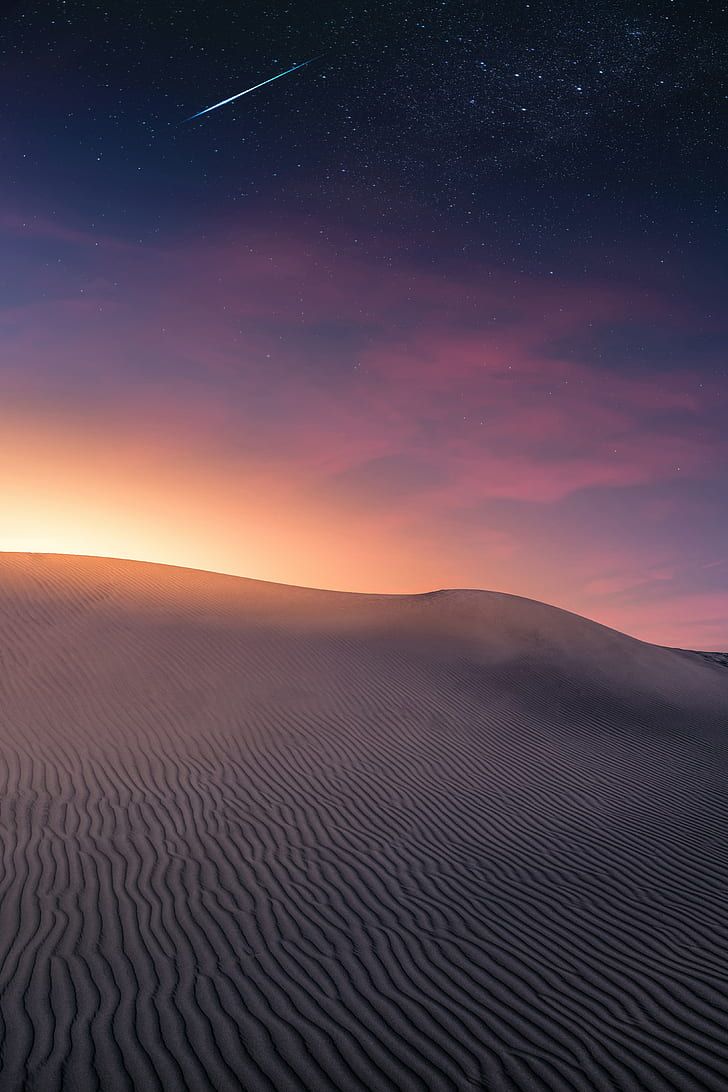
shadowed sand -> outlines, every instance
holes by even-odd
[[[717,660],[645,644],[555,608],[507,595],[450,590],[417,596],[368,596],[307,590],[155,565],[90,558],[0,554],[0,1090],[21,1090],[394,1090],[722,1090],[728,1086],[728,669]]]

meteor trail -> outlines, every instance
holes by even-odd
[[[241,97],[307,65],[318,58],[311,58],[311,59],[291,67],[283,72],[276,75],[209,107],[202,110],[186,119],[187,123],[224,105],[228,104]]]

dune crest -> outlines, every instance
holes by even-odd
[[[545,604],[494,593],[455,590],[416,596],[369,596],[302,589],[137,562],[44,555],[0,554],[0,1087],[4,1090],[421,1090],[724,1090],[728,1085],[728,808],[728,672],[720,657],[651,646]]]

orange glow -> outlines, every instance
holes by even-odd
[[[76,427],[45,424],[3,427],[0,442],[0,550],[87,554],[145,560],[224,572],[285,583],[363,591],[421,591],[442,584],[443,566],[431,557],[418,556],[383,519],[379,527],[363,514],[337,512],[312,495],[311,487],[289,475],[237,460],[206,458],[128,435],[103,435]]]
[[[272,464],[237,455],[214,453],[211,441],[183,446],[170,432],[115,422],[103,432],[77,420],[54,421],[36,407],[33,415],[15,412],[11,420],[0,421],[0,551],[83,554],[134,559],[208,570],[302,586],[377,593],[412,593],[447,587],[477,587],[508,592],[552,603],[647,640],[684,647],[723,648],[728,601],[725,596],[669,597],[663,601],[644,602],[640,596],[620,601],[608,594],[656,575],[630,566],[630,557],[592,549],[593,561],[581,569],[577,546],[568,561],[559,553],[538,548],[504,521],[496,528],[471,526],[459,531],[443,507],[431,519],[414,503],[378,508],[356,492],[333,500],[317,483],[327,479],[287,460]],[[595,581],[594,572],[620,570],[627,575]]]

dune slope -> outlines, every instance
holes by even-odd
[[[468,591],[397,597],[318,592],[134,562],[0,553],[0,1089],[13,1090],[420,1090],[726,1090],[728,1083],[728,668],[703,656],[650,646],[551,607],[508,596]]]

